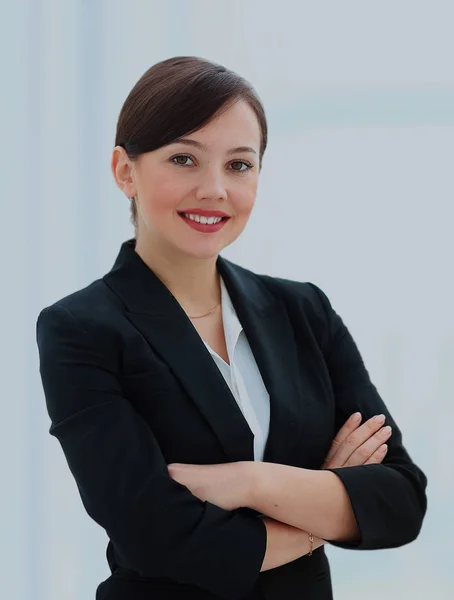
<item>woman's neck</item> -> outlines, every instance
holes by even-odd
[[[217,256],[207,259],[199,259],[184,254],[156,248],[137,240],[135,251],[153,272],[166,286],[187,313],[196,314],[206,312],[221,301],[220,277],[216,267]]]

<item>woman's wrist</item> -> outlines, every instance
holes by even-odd
[[[314,536],[313,545],[310,541],[310,533],[293,527],[265,516],[263,520],[267,530],[267,547],[263,563],[261,570],[264,571],[278,567],[298,559],[304,556],[309,556],[311,550],[314,551],[321,547],[326,542]]]

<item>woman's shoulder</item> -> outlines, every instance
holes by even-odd
[[[76,321],[85,327],[91,327],[102,328],[103,323],[111,323],[115,318],[121,308],[121,303],[105,283],[101,277],[86,286],[62,297],[41,309],[37,321],[44,320],[44,317],[51,316],[55,318],[67,316]]]
[[[254,278],[259,282],[277,299],[288,305],[294,306],[297,305],[306,310],[314,310],[325,314],[332,309],[330,301],[326,293],[319,285],[309,281],[304,281],[256,272],[237,265],[235,266],[241,269],[245,273]]]

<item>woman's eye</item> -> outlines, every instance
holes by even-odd
[[[187,159],[192,160],[189,156],[185,155],[178,155],[174,157],[170,160],[174,161],[177,159]],[[173,164],[176,164],[180,166],[186,166],[187,163],[181,162],[177,162]]]
[[[237,164],[241,165],[245,165],[246,168],[242,169],[231,169],[233,170],[240,173],[245,172],[252,168],[252,165],[249,163],[245,161],[234,161],[231,165]]]

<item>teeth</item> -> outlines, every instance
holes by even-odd
[[[221,221],[222,219],[223,218],[217,217],[207,217],[198,215],[194,215],[186,213],[183,213],[185,217],[200,223],[205,224],[215,224]]]

